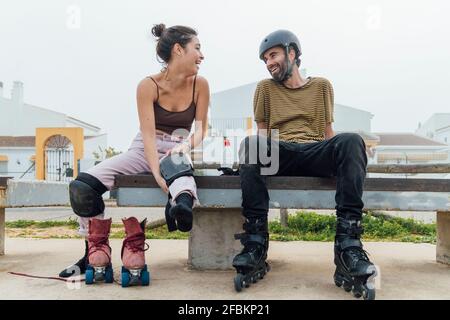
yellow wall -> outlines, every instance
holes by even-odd
[[[252,117],[247,117],[247,135],[252,135],[252,128],[253,124]]]
[[[61,135],[67,137],[71,142],[73,146],[74,152],[74,177],[78,176],[78,160],[83,159],[84,149],[84,132],[83,128],[75,127],[71,128],[36,128],[36,139],[35,143],[36,153],[36,179],[41,180],[45,180],[45,147],[49,139],[53,136],[57,135]]]

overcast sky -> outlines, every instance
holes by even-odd
[[[135,97],[136,84],[144,77],[161,69],[155,57],[155,43],[149,32],[153,24],[163,22],[168,26],[179,24],[191,26],[198,30],[205,58],[199,73],[207,78],[213,93],[265,78],[269,76],[258,56],[259,43],[266,34],[279,28],[289,29],[298,35],[303,47],[302,68],[306,68],[308,75],[326,77],[332,82],[335,92],[335,102],[369,111],[373,114],[372,127],[373,132],[413,132],[419,123],[437,112],[449,112],[450,38],[449,1],[411,1],[341,0],[301,1],[297,0],[221,1],[174,0],[168,1],[134,0],[130,1],[0,0],[0,81],[4,82],[5,96],[9,96],[13,80],[24,82],[25,102],[61,112],[98,126],[108,133],[108,144],[121,150],[126,150],[138,129],[138,122]]]

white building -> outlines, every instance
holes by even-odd
[[[450,147],[444,143],[438,142],[429,138],[423,137],[410,133],[374,133],[381,139],[375,149],[377,163],[382,164],[415,164],[420,163],[424,164],[429,163],[449,163],[449,153]]]
[[[81,169],[85,169],[94,164],[95,160],[93,153],[94,151],[100,154],[99,147],[103,150],[107,147],[107,135],[101,132],[100,128],[93,125],[74,118],[62,113],[25,103],[24,100],[24,88],[21,82],[16,81],[13,85],[11,98],[5,98],[3,90],[3,83],[0,82],[0,175],[5,175],[12,176],[16,178],[34,178],[35,133],[37,128],[64,127],[79,127],[83,128],[85,137],[84,148],[84,159],[81,160],[80,165]]]
[[[416,134],[425,137],[450,145],[450,113],[435,113],[426,121],[423,124],[419,123],[419,126],[416,131]]]
[[[375,133],[379,138],[378,145],[374,147],[373,154],[374,164],[448,164],[450,161],[450,146],[434,140],[411,133]],[[389,174],[389,177],[400,177],[409,176],[417,178],[449,178],[449,174],[396,174],[398,175]],[[385,174],[370,174],[371,177],[383,177]]]

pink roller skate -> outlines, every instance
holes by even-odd
[[[126,236],[123,242],[121,257],[123,262],[121,277],[122,287],[127,287],[131,285],[137,285],[148,286],[150,282],[150,274],[147,269],[147,265],[145,263],[145,251],[148,250],[148,244],[145,243],[145,228],[147,219],[144,219],[140,224],[135,217],[130,217],[130,218],[122,220],[124,224]]]
[[[92,284],[96,282],[104,281],[106,283],[113,283],[113,271],[111,263],[111,249],[108,238],[109,236],[112,220],[110,219],[103,220],[94,218],[89,221],[88,250],[88,265],[86,270],[85,279],[85,284]]]

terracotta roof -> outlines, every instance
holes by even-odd
[[[0,136],[0,147],[35,147],[35,136],[16,136],[18,137],[10,136]]]
[[[379,137],[375,134],[366,132],[361,130],[357,130],[359,131],[336,131],[336,134],[343,133],[356,133],[360,135],[364,140],[369,141],[367,140],[375,141],[379,142]]]
[[[0,136],[0,147],[35,147],[35,136]],[[95,136],[85,136],[84,139],[87,140],[97,137]]]
[[[374,133],[381,139],[377,146],[387,146],[391,145],[396,146],[447,146],[446,144],[435,141],[415,134],[409,133]]]

